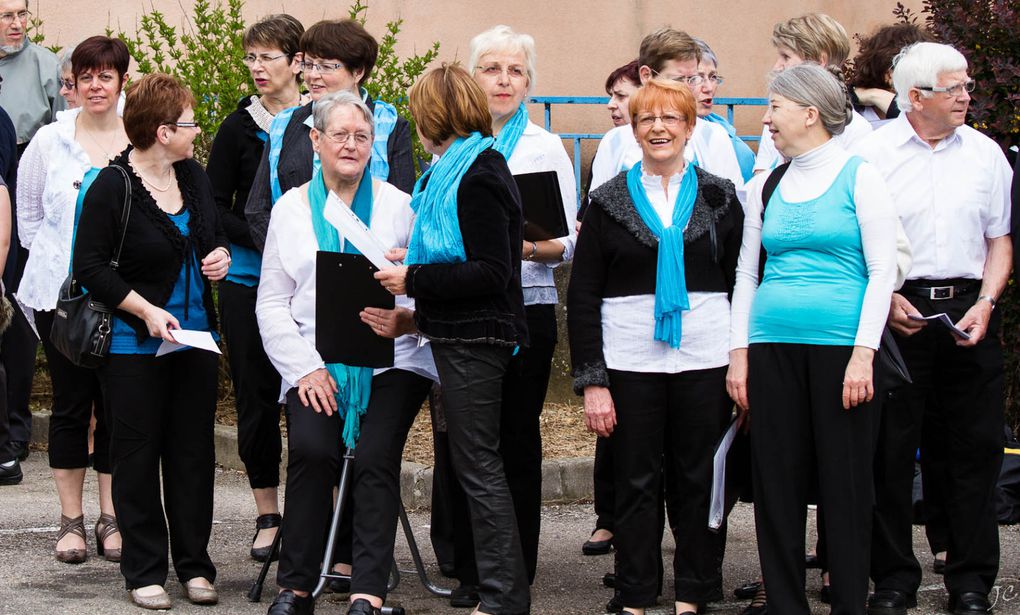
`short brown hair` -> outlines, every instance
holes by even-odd
[[[152,73],[132,82],[126,90],[126,98],[123,113],[123,122],[128,139],[134,147],[140,150],[146,150],[155,143],[157,130],[160,126],[175,123],[186,108],[195,106],[195,100],[191,92],[176,78],[164,73]],[[177,130],[174,125],[171,130]]]
[[[73,77],[94,70],[112,69],[118,74],[122,81],[127,72],[131,58],[126,44],[121,39],[98,35],[84,40],[75,47],[71,57],[71,69]]]
[[[887,73],[891,73],[893,58],[909,45],[919,42],[934,42],[932,35],[914,23],[899,23],[882,27],[866,38],[860,39],[859,52],[853,61],[851,83],[852,87],[891,89],[891,78],[887,77]]]
[[[444,64],[426,73],[413,85],[408,94],[410,111],[418,129],[424,137],[435,143],[440,143],[454,136],[465,137],[474,132],[479,132],[484,136],[492,136],[491,124],[492,119],[484,92],[467,71],[457,64]]]
[[[246,29],[243,35],[243,47],[261,46],[268,48],[279,48],[290,60],[299,52],[301,38],[305,31],[300,21],[288,14],[273,14],[264,17]]]
[[[626,80],[637,86],[641,85],[639,70],[639,65],[638,60],[634,60],[614,70],[607,79],[605,85],[605,90],[607,94],[612,95],[612,91],[617,82],[621,80]]]
[[[775,24],[771,43],[777,47],[784,46],[794,51],[805,60],[820,63],[822,55],[826,56],[828,66],[840,68],[846,61],[850,52],[850,40],[843,26],[831,16],[821,13],[810,13]]]
[[[644,37],[641,43],[638,60],[639,66],[647,66],[657,73],[663,69],[667,61],[672,60],[683,61],[693,59],[700,63],[701,57],[701,49],[695,40],[685,32],[666,27],[658,30]]]
[[[697,117],[696,102],[690,87],[683,83],[665,79],[652,79],[645,83],[630,97],[629,107],[632,127],[637,125],[638,115],[650,111],[655,108],[666,109],[676,109],[685,119],[689,126],[693,127]]]
[[[300,39],[300,49],[304,54],[323,59],[337,59],[352,73],[360,69],[364,71],[359,83],[359,87],[368,79],[375,65],[378,55],[378,44],[359,22],[349,19],[342,20],[326,20],[318,22],[307,29]]]

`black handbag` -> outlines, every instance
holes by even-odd
[[[83,290],[71,272],[67,277],[59,291],[50,337],[55,348],[77,367],[96,368],[104,362],[109,352],[112,335],[113,309],[94,299],[90,293]],[[127,172],[119,166],[111,165],[123,174],[125,185],[125,195],[122,209],[120,242],[110,264],[112,270],[118,269],[131,208],[131,185]]]
[[[873,381],[877,390],[881,391],[888,391],[912,383],[911,376],[893,335],[889,328],[885,327],[883,331],[873,373]],[[762,205],[761,218],[764,223],[765,209],[780,180],[790,166],[788,162],[772,170],[764,183],[762,193]],[[766,250],[761,246],[759,262],[759,285],[763,279],[766,256]]]

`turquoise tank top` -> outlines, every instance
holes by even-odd
[[[783,199],[778,188],[773,194],[766,209],[762,232],[762,243],[767,254],[763,279],[752,304],[749,327],[749,343],[787,343],[825,345],[854,345],[868,276],[854,199],[856,173],[863,159],[853,156],[844,166],[828,189],[816,199],[792,203]]]

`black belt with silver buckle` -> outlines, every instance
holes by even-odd
[[[981,281],[969,281],[961,283],[942,285],[921,285],[916,282],[926,282],[928,281],[908,281],[899,292],[904,295],[924,298],[935,301],[952,299],[956,297],[966,295],[979,290],[981,285]]]

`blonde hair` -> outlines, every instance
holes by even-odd
[[[638,115],[656,108],[663,109],[676,109],[692,128],[697,117],[696,103],[692,91],[686,84],[682,84],[672,80],[662,79],[652,79],[637,89],[635,93],[630,96],[629,107],[632,127],[637,125]]]
[[[850,52],[850,40],[843,26],[833,18],[823,13],[810,13],[776,24],[773,29],[772,44],[777,47],[786,47],[793,50],[805,60],[822,63],[821,56],[825,54],[827,66],[840,67],[846,62]]]
[[[420,133],[427,139],[435,143],[440,143],[454,136],[466,137],[473,132],[479,132],[484,136],[492,136],[491,124],[492,120],[485,93],[466,70],[457,64],[443,63],[440,67],[430,70],[415,83],[408,92],[410,112]]]
[[[525,66],[528,78],[528,92],[532,92],[536,79],[536,51],[534,38],[527,34],[514,32],[508,25],[498,25],[475,36],[470,43],[469,65],[472,76],[477,69],[480,58],[486,54],[498,52],[521,53],[525,59]]]

